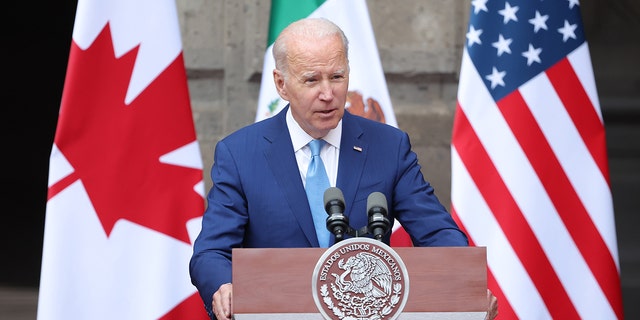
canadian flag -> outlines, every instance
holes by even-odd
[[[50,159],[48,190],[38,311],[38,319],[208,319],[188,273],[188,264],[192,251],[192,241],[199,232],[201,216],[204,210],[204,192],[202,163],[191,110],[176,7],[174,0],[125,0],[111,1],[79,0],[78,4],[67,71],[57,127]]]

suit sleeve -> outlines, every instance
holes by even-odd
[[[398,176],[393,192],[393,207],[396,218],[411,237],[415,246],[468,246],[468,238],[457,225],[450,214],[438,199],[432,186],[424,177],[416,155],[412,150],[408,135],[403,133],[398,152]]]
[[[203,216],[201,231],[194,243],[194,250],[189,266],[191,280],[198,290],[207,310],[211,314],[212,295],[223,284],[232,282],[232,271],[231,260],[232,248],[241,247],[243,235],[247,220],[246,204],[241,190],[237,166],[223,140],[217,144],[214,155],[214,164],[211,170],[211,178],[214,183],[207,196],[207,208]]]

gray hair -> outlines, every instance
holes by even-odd
[[[305,18],[292,23],[284,29],[276,39],[273,46],[272,52],[275,62],[276,69],[283,71],[286,75],[288,72],[287,49],[287,44],[291,38],[306,37],[320,38],[334,36],[338,35],[341,38],[343,46],[347,55],[347,63],[348,61],[348,40],[345,34],[336,24],[325,18]]]

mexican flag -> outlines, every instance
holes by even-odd
[[[192,241],[199,232],[201,216],[204,210],[204,192],[202,163],[191,110],[176,7],[173,0],[127,0],[115,1],[79,0],[77,6],[68,66],[50,162],[41,275],[37,316],[39,320],[108,319],[208,319],[188,273],[188,264],[192,251]]]
[[[370,20],[366,0],[352,0],[348,1],[336,0],[307,0],[303,1],[291,0],[273,0],[272,4],[268,40],[268,45],[264,58],[264,64],[257,111],[255,120],[259,121],[269,117],[279,112],[287,105],[287,101],[282,100],[277,93],[273,80],[272,71],[276,66],[272,54],[273,43],[281,31],[292,22],[307,17],[324,17],[337,24],[344,32],[349,40],[350,75],[349,92],[347,106],[349,112],[380,121],[397,127],[396,121],[379,56],[374,34]],[[400,227],[399,223],[395,223],[391,241],[391,246],[411,246],[411,242],[405,231]]]

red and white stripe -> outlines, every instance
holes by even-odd
[[[487,246],[489,276],[489,287],[499,299],[501,319],[622,319],[622,310],[618,255],[606,151],[605,134],[587,44],[585,43],[564,59],[529,81],[500,101],[494,101],[465,49],[463,56],[452,142],[452,215],[467,233],[473,246]]]

